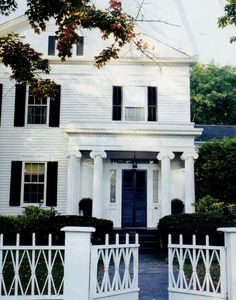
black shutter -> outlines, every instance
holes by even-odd
[[[49,36],[48,39],[48,55],[50,55],[54,56],[55,54],[56,39],[55,36]]]
[[[14,122],[14,126],[17,127],[23,127],[25,124],[25,112],[26,94],[26,86],[24,85],[16,84],[15,97],[15,103]]]
[[[113,86],[113,99],[112,116],[112,120],[121,120],[122,116],[122,87],[120,86]]]
[[[3,88],[3,84],[0,84],[0,126],[1,124],[1,120],[2,106],[2,100]]]
[[[11,166],[11,175],[10,190],[10,194],[9,205],[12,206],[20,206],[21,188],[22,167],[22,162],[20,161],[12,161]]]
[[[59,127],[60,123],[60,111],[61,93],[61,87],[62,86],[58,85],[58,89],[57,93],[55,97],[55,99],[50,99],[49,117],[49,127]]]
[[[157,88],[155,87],[148,87],[148,121],[157,121]]]
[[[57,187],[58,169],[58,162],[48,162],[47,165],[47,177],[46,196],[46,206],[57,206]]]

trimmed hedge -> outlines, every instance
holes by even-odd
[[[192,242],[192,235],[196,234],[197,244],[205,244],[205,236],[209,235],[210,240],[210,244],[215,245],[223,245],[224,241],[224,237],[223,233],[217,231],[217,228],[222,227],[236,227],[236,221],[235,216],[228,216],[226,217],[217,215],[207,214],[183,214],[181,215],[170,215],[163,218],[159,221],[158,228],[160,236],[161,245],[164,252],[167,250],[168,239],[168,235],[171,234],[173,242],[178,243],[179,235],[182,234],[183,236],[184,243],[191,244]]]
[[[21,244],[31,244],[32,238],[32,234],[36,232],[36,243],[40,245],[41,244],[46,244],[48,239],[48,234],[51,233],[54,244],[64,244],[64,232],[61,232],[61,228],[68,226],[87,226],[96,228],[96,232],[92,236],[92,244],[99,244],[104,243],[105,234],[110,232],[113,228],[113,224],[112,221],[94,218],[92,217],[72,216],[64,215],[48,216],[40,215],[34,218],[30,218],[23,215],[18,216],[0,216],[0,233],[4,233],[4,239],[5,243],[10,244],[15,244],[16,233],[20,233],[21,237]]]

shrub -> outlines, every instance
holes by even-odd
[[[32,234],[36,233],[36,239],[37,244],[46,244],[47,242],[49,232],[52,234],[53,242],[56,244],[64,244],[64,232],[61,231],[61,228],[68,226],[87,226],[96,228],[96,232],[92,236],[92,244],[98,244],[103,243],[105,238],[105,233],[109,233],[113,229],[113,225],[112,221],[100,219],[89,217],[75,216],[59,215],[55,210],[39,208],[40,207],[27,207],[22,215],[9,217],[10,216],[0,216],[0,233],[3,233],[5,236],[5,242],[10,244],[15,243],[15,237],[16,233],[20,233],[21,237],[21,244],[31,244],[32,240]]]
[[[171,202],[171,214],[182,214],[184,211],[184,205],[183,201],[182,201],[179,199],[173,199]]]
[[[79,209],[83,211],[83,215],[89,217],[93,216],[92,215],[92,199],[90,198],[82,198],[79,203]]]
[[[195,166],[196,192],[196,199],[198,200],[208,195],[221,201],[227,203],[236,203],[236,138],[231,139],[224,139],[223,141],[215,140],[206,142],[200,146],[199,151],[199,159],[196,161]]]
[[[181,234],[183,235],[184,243],[192,244],[192,235],[196,235],[198,244],[205,244],[205,236],[209,234],[210,243],[214,245],[223,245],[223,233],[218,232],[216,228],[223,227],[232,227],[236,226],[235,216],[228,216],[226,217],[218,215],[209,214],[205,214],[193,214],[171,215],[167,216],[163,218],[159,221],[158,228],[160,236],[161,244],[164,251],[166,251],[167,247],[168,239],[168,235],[171,234],[173,242],[178,242],[179,236]]]
[[[223,216],[232,215],[236,215],[236,204],[229,204],[222,202],[221,202],[217,199],[212,198],[211,196],[207,195],[195,203],[196,213],[203,213],[217,215],[225,215]]]

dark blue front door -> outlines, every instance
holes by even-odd
[[[142,170],[123,170],[122,187],[122,227],[146,227],[147,223],[147,190],[146,175],[146,171]]]

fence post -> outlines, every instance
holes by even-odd
[[[89,288],[90,266],[91,237],[91,233],[95,232],[95,228],[91,227],[65,227],[60,230],[65,231],[65,255],[64,278],[64,300],[89,300]]]
[[[226,276],[228,300],[235,300],[236,298],[236,277],[235,273],[236,267],[236,228],[219,228],[216,230],[223,232],[224,232],[225,241],[226,253]]]

